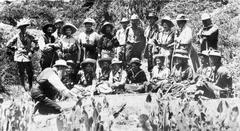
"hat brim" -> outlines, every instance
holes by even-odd
[[[42,30],[45,34],[47,32],[47,28],[52,27],[53,29],[52,33],[56,31],[56,29],[55,25],[51,24],[46,24],[48,25],[44,25],[42,28]]]
[[[26,27],[30,25],[31,24],[20,24],[22,25],[17,25],[17,29],[24,27]]]
[[[164,22],[170,23],[170,27],[173,27],[174,25],[174,24],[171,20],[163,19],[161,21],[161,25],[162,27]]]
[[[53,67],[62,67],[69,68],[69,66],[68,65],[64,65],[56,64],[58,65],[53,65]]]
[[[189,21],[189,19],[187,18],[185,19],[176,19],[176,21]]]
[[[118,64],[118,65],[122,65],[122,62],[113,62],[115,63],[111,63],[111,66]]]
[[[184,55],[177,54],[172,57],[176,58],[189,59],[189,57]]]
[[[130,23],[130,21],[120,21],[120,23]]]
[[[77,28],[71,25],[66,25],[62,27],[62,34],[65,35],[66,35],[66,29],[69,28],[72,30],[71,34],[72,34],[76,33],[77,29]]]
[[[130,62],[130,64],[137,64],[139,66],[143,65],[142,64],[138,62]]]

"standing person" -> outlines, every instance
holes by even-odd
[[[158,19],[157,15],[153,13],[149,13],[147,17],[148,23],[149,21],[149,25],[146,29],[144,33],[145,39],[146,37],[146,42],[147,44],[145,50],[144,55],[148,62],[148,70],[150,73],[154,65],[153,64],[153,54],[154,44],[154,40],[156,40],[158,35],[160,31],[158,26],[156,22],[158,21]]]
[[[157,38],[157,42],[155,46],[154,53],[155,54],[164,54],[165,56],[165,63],[166,67],[167,67],[171,69],[171,61],[173,50],[174,35],[174,31],[173,33],[172,28],[174,25],[170,17],[168,16],[164,16],[166,17],[162,18],[161,23],[162,28],[163,26],[163,31],[159,33],[159,34]]]
[[[77,96],[65,87],[61,80],[66,68],[68,67],[65,60],[57,60],[51,69],[50,67],[45,69],[38,75],[37,80],[37,84],[33,87],[31,91],[31,95],[34,100],[38,102],[34,109],[34,113],[38,110],[39,113],[42,114],[57,114],[62,112],[63,111],[61,107],[54,101],[60,93],[61,95],[69,97],[75,97]]]
[[[93,26],[95,23],[95,21],[91,18],[86,18],[83,23],[85,27],[85,31],[81,33],[80,34],[78,38],[79,40],[80,45],[83,47],[84,53],[83,52],[84,56],[83,59],[87,58],[91,58],[97,60],[98,54],[97,50],[97,46],[99,39],[99,34],[97,33],[93,30]]]
[[[33,88],[32,87],[33,75],[34,75],[33,68],[31,60],[34,51],[38,50],[38,43],[36,39],[26,31],[27,28],[30,24],[30,20],[26,19],[23,19],[18,22],[17,27],[20,31],[20,33],[19,33],[10,40],[8,41],[7,46],[8,48],[13,49],[15,50],[14,57],[14,61],[17,62],[18,68],[21,84],[27,92],[27,88],[25,86],[24,75],[25,77],[25,70],[26,70],[28,77],[29,89]],[[35,43],[35,45],[32,44]]]
[[[140,20],[138,16],[139,15],[133,14],[131,17],[131,26],[127,28],[126,41],[127,42],[126,49],[126,54],[127,62],[130,62],[131,58],[139,58],[141,61],[143,51],[145,47],[146,41],[144,34],[144,30],[140,27]]]
[[[73,61],[73,65],[74,75],[74,80],[76,80],[76,76],[78,71],[77,69],[77,65],[81,64],[80,63],[81,52],[81,48],[78,42],[78,40],[73,37],[73,35],[77,30],[77,29],[73,24],[67,23],[62,28],[62,34],[64,35],[62,39],[60,41],[60,52],[62,53],[59,53],[61,58],[67,61],[67,60],[71,60]]]
[[[187,23],[189,19],[188,19],[186,15],[182,14],[179,14],[176,19],[178,27],[178,29],[175,35],[175,43],[176,43],[174,48],[176,49],[180,49],[184,50],[188,52],[189,59],[188,62],[191,67],[196,71],[199,66],[199,63],[197,53],[193,47],[192,46],[193,32],[191,28],[189,27]]]
[[[41,51],[41,56],[40,63],[42,70],[43,70],[48,67],[50,67],[54,64],[57,59],[58,61],[58,55],[57,51],[60,47],[60,46],[56,41],[55,37],[52,34],[56,29],[54,25],[52,24],[45,24],[42,29],[44,33],[44,34],[39,40],[39,47]]]
[[[62,26],[64,25],[64,21],[60,19],[57,19],[54,24],[56,28],[56,30],[53,34],[53,35],[57,40],[61,38],[62,38],[63,34],[62,33]]]
[[[126,40],[127,28],[129,24],[129,20],[128,19],[124,17],[120,22],[121,26],[121,29],[117,30],[116,35],[116,37],[119,42],[119,47],[117,47],[117,58],[122,61],[125,62],[126,60]]]
[[[217,50],[218,48],[218,37],[219,33],[218,26],[213,24],[212,23],[210,15],[206,13],[204,13],[203,15],[202,13],[201,19],[203,24],[203,28],[201,28],[198,34],[199,39],[200,37],[200,42],[201,46],[200,49],[201,51],[206,50],[213,49]]]
[[[111,64],[112,70],[111,70],[108,82],[109,82],[109,86],[112,88],[113,92],[117,93],[121,93],[125,90],[124,89],[126,83],[127,75],[126,71],[122,69],[122,61],[120,61],[116,58],[113,58]]]
[[[101,33],[103,34],[100,38],[98,45],[98,49],[99,57],[100,58],[102,57],[100,56],[107,55],[113,58],[115,55],[115,49],[119,44],[119,43],[115,36],[112,34],[113,32],[114,27],[112,23],[108,22],[105,22],[102,27],[101,29]]]

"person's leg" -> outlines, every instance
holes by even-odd
[[[29,89],[30,91],[32,87],[33,77],[33,73],[34,75],[33,71],[33,67],[31,62],[27,62],[26,61],[25,66],[27,73],[28,77]]]
[[[133,50],[133,46],[129,44],[127,45],[126,46],[126,62],[130,62],[130,61],[132,57]]]
[[[25,86],[24,75],[25,75],[24,72],[25,71],[24,64],[23,62],[19,62],[17,63],[18,67],[18,68],[20,79],[21,84],[24,88],[26,90]]]

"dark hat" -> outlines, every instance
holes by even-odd
[[[85,65],[90,64],[95,65],[96,64],[96,60],[90,58],[86,58],[81,64],[82,67],[87,66]]]
[[[133,58],[130,60],[130,64],[136,63],[136,64],[140,66],[141,64],[141,62],[139,58]]]
[[[52,27],[53,28],[53,32],[52,33],[56,31],[56,29],[55,25],[48,23],[50,24],[47,24],[42,27],[42,30],[45,34],[47,30],[49,28],[47,27]]]
[[[105,34],[105,30],[106,26],[110,26],[113,30],[114,26],[113,24],[109,22],[105,22],[102,27],[101,30],[102,33]]]
[[[77,30],[77,29],[74,25],[70,23],[66,23],[62,28],[62,34],[65,35],[66,35],[66,29],[69,28],[72,30],[72,34],[74,34]]]
[[[169,16],[166,16],[162,18],[161,22],[161,26],[163,26],[163,23],[166,22],[170,24],[169,26],[172,27],[174,26],[174,24]]]
[[[146,18],[148,19],[153,18],[157,21],[158,19],[158,15],[157,17],[156,13],[151,12],[151,14],[150,12]]]

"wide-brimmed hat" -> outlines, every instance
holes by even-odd
[[[103,62],[107,62],[111,63],[112,59],[109,55],[103,55],[102,58],[101,57],[98,61],[98,62],[100,66]]]
[[[133,64],[134,63],[140,66],[141,64],[141,60],[138,58],[133,58],[130,60],[130,64]]]
[[[113,58],[111,62],[111,66],[115,64],[122,64],[122,60],[121,62],[118,58]]]
[[[74,25],[70,23],[66,23],[62,28],[62,34],[65,35],[66,35],[66,29],[69,28],[72,30],[72,34],[74,34],[77,30],[77,29]]]
[[[137,14],[133,14],[131,17],[131,20],[139,20],[139,16]]]
[[[96,64],[96,60],[95,59],[87,58],[81,63],[81,66],[84,67],[85,65],[90,64],[95,65]]]
[[[148,14],[146,18],[148,19],[153,18],[157,21],[158,20],[158,16],[156,15],[157,14],[152,12]]]
[[[75,64],[73,60],[68,60],[66,61],[68,66],[73,66]]]
[[[55,20],[54,24],[56,25],[56,24],[60,23],[64,23],[64,21],[60,19],[56,19],[58,20]]]
[[[120,23],[129,23],[129,20],[125,17],[121,19],[123,20],[120,21]]]
[[[189,20],[185,14],[180,14],[176,17],[176,21],[188,21]]]
[[[209,56],[209,51],[205,50],[203,50],[203,51],[198,53],[199,56]]]
[[[48,23],[49,24],[45,24],[42,28],[42,30],[45,34],[46,33],[48,28],[50,27],[54,28],[53,29],[52,33],[56,31],[56,28],[54,24]]]
[[[102,27],[101,30],[101,31],[104,35],[106,32],[105,30],[107,26],[110,26],[113,30],[114,26],[113,24],[109,22],[105,22]]]
[[[169,16],[166,16],[162,18],[161,23],[161,25],[162,27],[164,22],[170,23],[170,27],[173,27],[174,25],[174,24]]]
[[[88,23],[95,24],[96,23],[94,19],[90,18],[86,18],[83,23],[84,24]]]
[[[30,20],[25,18],[21,19],[18,23],[17,21],[17,26],[16,26],[18,30],[20,27],[29,26],[30,24]]]
[[[210,15],[206,13],[204,13],[201,15],[201,19],[202,21],[205,20],[211,19]]]
[[[53,66],[54,67],[59,67],[60,66],[68,68],[67,62],[65,60],[61,59],[59,60],[57,60]]]
[[[209,53],[209,57],[214,56],[219,57],[223,57],[220,51],[216,50],[211,50]]]

